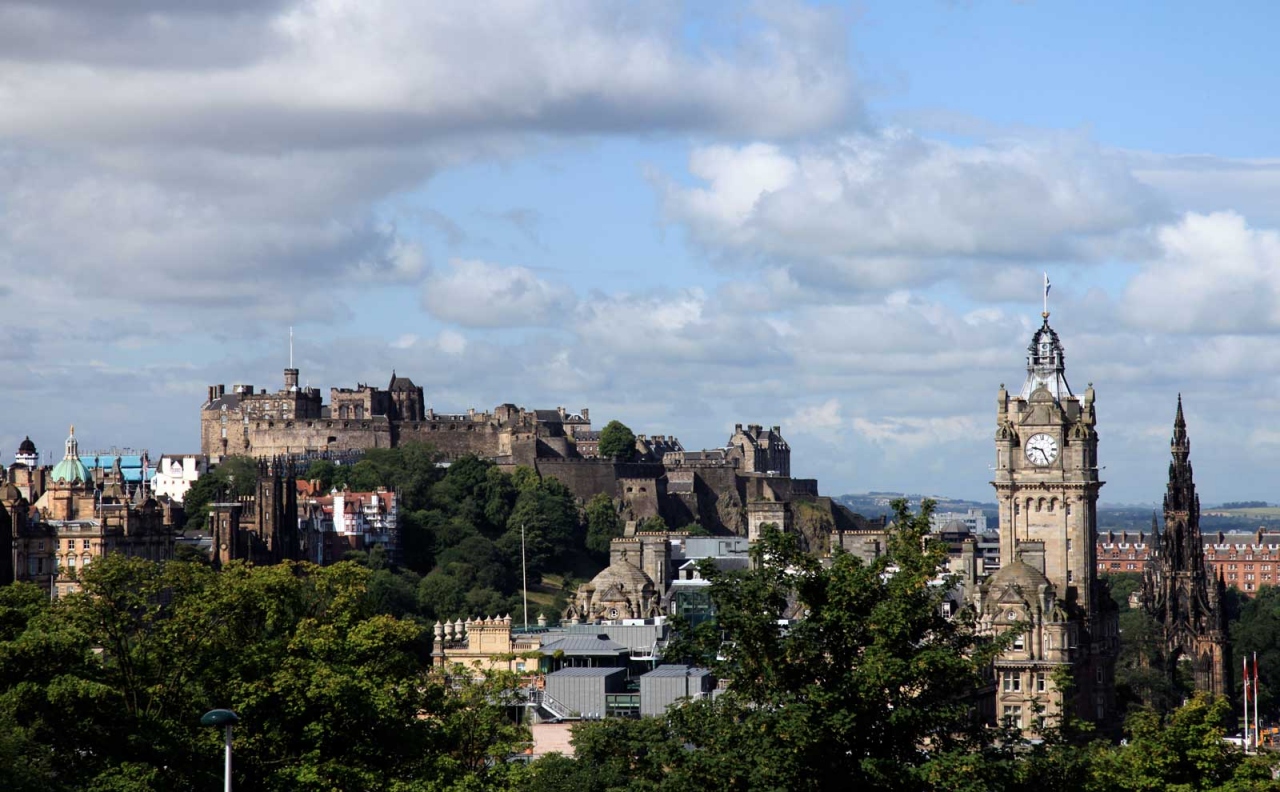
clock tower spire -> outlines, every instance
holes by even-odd
[[[997,394],[995,487],[999,509],[1001,569],[977,590],[985,624],[999,632],[999,619],[1033,624],[1030,632],[996,663],[998,676],[1016,675],[997,692],[997,714],[1016,706],[1026,729],[1035,697],[1051,717],[1071,705],[1080,717],[1107,722],[1114,714],[1114,664],[1117,636],[1115,607],[1096,578],[1097,500],[1103,482],[1099,479],[1095,402],[1092,384],[1078,397],[1068,385],[1063,345],[1050,323],[1046,304],[1041,326],[1034,332],[1027,350],[1027,376],[1016,397],[1001,386]],[[1065,702],[1039,677],[1064,664],[1071,667],[1075,681],[1075,701]],[[1008,601],[1014,587],[1040,617],[992,605],[993,600]],[[1058,632],[1067,643],[1066,653],[1055,648]]]

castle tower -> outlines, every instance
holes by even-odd
[[[1226,620],[1223,604],[1225,585],[1221,579],[1209,578],[1204,560],[1203,542],[1199,526],[1199,503],[1189,459],[1190,447],[1181,400],[1179,395],[1171,445],[1172,458],[1164,504],[1164,534],[1155,534],[1144,573],[1141,596],[1144,609],[1158,625],[1157,638],[1163,669],[1171,678],[1177,674],[1179,660],[1191,661],[1196,689],[1209,691],[1217,695],[1230,695],[1230,667]]]
[[[1099,478],[1094,391],[1091,384],[1080,398],[1073,393],[1066,378],[1064,349],[1050,322],[1046,305],[1042,326],[1034,333],[1028,348],[1026,377],[1018,395],[1012,397],[1002,384],[997,399],[995,487],[999,508],[1001,565],[1017,567],[1028,581],[1034,576],[1024,566],[1039,573],[1068,624],[1065,634],[1072,645],[1067,662],[1072,668],[1076,692],[1075,708],[1079,716],[1106,723],[1114,716],[1114,666],[1117,647],[1116,608],[1096,579],[1096,506],[1102,482]],[[1027,636],[1033,643],[1042,636]]]

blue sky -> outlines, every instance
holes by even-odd
[[[85,449],[131,446],[159,453],[195,450],[199,407],[208,383],[279,385],[291,325],[303,379],[323,389],[408,374],[442,412],[499,405],[590,407],[599,422],[618,417],[642,433],[678,435],[689,449],[723,444],[734,423],[782,424],[799,475],[818,477],[823,493],[894,489],[988,499],[996,388],[1022,379],[1024,349],[1038,319],[1041,272],[1053,277],[1053,322],[1064,341],[1072,386],[1096,385],[1108,502],[1152,502],[1161,498],[1175,395],[1183,392],[1204,500],[1280,499],[1271,482],[1280,459],[1280,345],[1280,168],[1274,102],[1273,4],[929,2],[806,3],[519,1],[301,0],[0,3],[0,356],[6,370],[0,450],[7,459],[25,434],[53,453],[73,421]]]

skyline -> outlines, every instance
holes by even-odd
[[[292,325],[302,380],[325,390],[409,375],[436,409],[590,407],[597,425],[617,417],[638,433],[676,435],[689,450],[723,444],[736,423],[778,424],[794,450],[794,474],[818,479],[824,495],[891,489],[992,501],[996,390],[1022,383],[1026,345],[1040,322],[1042,272],[1052,279],[1051,323],[1062,338],[1072,390],[1097,389],[1103,503],[1152,503],[1163,496],[1177,393],[1184,398],[1198,487],[1206,502],[1279,498],[1270,482],[1279,465],[1280,210],[1268,199],[1280,180],[1267,93],[1274,8],[1258,2],[1224,13],[1194,4],[1053,8],[1021,3],[674,3],[505,2],[492,4],[275,0],[0,3],[0,183],[0,360],[8,371],[0,454],[7,465],[24,435],[57,455],[71,423],[85,448],[148,447],[154,455],[198,451],[199,408],[210,383],[279,388]]]

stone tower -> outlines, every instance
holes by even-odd
[[[1012,651],[996,665],[1008,665],[1011,674],[1031,661],[1052,660],[1071,669],[1075,690],[1074,708],[1080,717],[1106,723],[1114,717],[1114,667],[1117,648],[1117,609],[1096,578],[1096,508],[1100,488],[1094,392],[1091,384],[1080,398],[1073,393],[1066,379],[1064,350],[1044,311],[1042,326],[1034,333],[1028,349],[1026,379],[1015,397],[1001,385],[997,400],[995,487],[999,509],[1001,565],[1015,570],[1012,582],[1033,605],[1038,596],[1041,610],[1053,617],[1046,622],[1069,643],[1064,654],[1052,634],[1027,634],[1025,646],[1042,646],[1038,656]],[[1054,716],[1056,705],[1069,706],[1037,677],[1034,691],[1021,679],[1027,702],[1037,693],[1047,716]],[[1005,706],[1017,706],[1002,697]],[[1045,585],[1043,592],[1029,590]],[[995,607],[988,598],[987,611]],[[998,619],[990,623],[998,631]]]
[[[1199,504],[1189,460],[1190,444],[1179,395],[1171,446],[1172,458],[1164,504],[1164,535],[1153,530],[1150,553],[1143,577],[1141,596],[1144,609],[1158,625],[1157,642],[1164,671],[1172,677],[1177,671],[1179,660],[1186,659],[1192,664],[1196,689],[1209,691],[1217,695],[1231,695],[1226,619],[1224,610],[1225,582],[1220,578],[1210,578],[1206,570],[1199,520]]]

